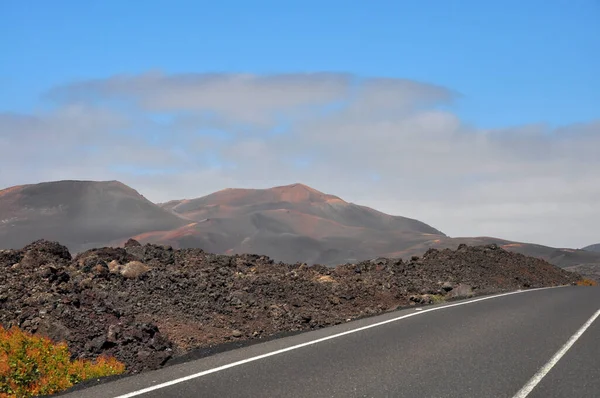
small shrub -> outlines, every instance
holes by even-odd
[[[82,360],[71,361],[69,349],[65,343],[56,343],[47,338],[33,335],[14,327],[8,331],[0,326],[0,398],[25,397],[53,394],[69,388],[77,383],[88,379],[119,374],[125,372],[125,366],[114,358],[100,357],[94,362]]]
[[[434,295],[430,295],[431,301],[432,299],[432,304],[438,304],[443,303],[447,300],[446,299],[443,295],[439,294],[432,294]]]
[[[594,280],[586,278],[583,279],[576,282],[577,286],[597,286],[598,284],[598,282]]]

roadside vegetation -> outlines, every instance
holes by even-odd
[[[597,286],[598,284],[598,282],[594,280],[586,278],[577,281],[577,286]]]
[[[440,304],[446,302],[446,297],[440,294],[432,294],[434,295],[429,295],[432,301],[432,304]]]
[[[85,380],[124,373],[126,366],[114,358],[101,356],[94,362],[82,360],[70,360],[71,355],[65,343],[56,343],[47,338],[33,335],[15,327],[7,330],[0,326],[0,398],[28,397],[58,393],[71,387],[77,383]]]

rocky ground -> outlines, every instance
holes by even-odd
[[[577,273],[583,277],[589,279],[594,280],[600,284],[600,264],[581,264],[565,267],[565,270],[572,272]]]
[[[113,355],[125,363],[130,373],[156,368],[194,349],[212,346],[227,342],[264,338],[280,332],[314,329],[340,323],[358,317],[375,314],[405,306],[515,289],[570,284],[581,278],[541,260],[506,251],[496,246],[469,247],[462,245],[456,250],[430,250],[422,257],[406,262],[394,259],[379,259],[329,268],[322,266],[276,263],[267,257],[255,255],[214,255],[195,249],[174,250],[168,247],[128,242],[124,248],[105,248],[89,250],[73,258],[66,248],[55,242],[37,241],[19,250],[0,250],[0,323],[5,327],[16,325],[26,330],[67,341],[74,357],[94,358],[103,353]]]

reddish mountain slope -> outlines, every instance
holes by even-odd
[[[584,263],[600,263],[600,254],[581,250],[559,249],[540,245],[521,243],[490,237],[473,237],[451,238],[422,222],[407,218],[388,215],[366,207],[349,203],[336,196],[325,194],[300,183],[268,189],[226,189],[198,199],[172,201],[161,205],[180,216],[196,222],[174,234],[158,233],[136,237],[144,241],[168,241],[172,244],[188,247],[199,246],[222,253],[256,252],[289,262],[302,261],[333,265],[339,263],[368,259],[381,256],[409,258],[414,255],[420,255],[430,248],[442,249],[447,248],[456,249],[460,244],[475,245],[496,244],[510,251],[541,258],[559,266],[568,266]]]
[[[539,245],[519,243],[489,237],[451,238],[434,228],[417,220],[385,214],[370,208],[349,203],[336,196],[326,194],[301,184],[296,184],[265,189],[227,189],[196,199],[177,200],[159,205],[152,204],[136,191],[118,182],[60,181],[11,188],[0,191],[0,248],[19,248],[37,239],[49,239],[64,242],[74,253],[94,246],[121,245],[131,236],[144,243],[168,244],[176,248],[201,248],[212,253],[254,253],[268,255],[278,261],[316,263],[330,265],[365,260],[383,256],[409,258],[414,255],[420,255],[430,248],[456,248],[462,243],[470,245],[485,245],[494,243],[508,250],[541,258],[562,267],[580,264],[600,264],[600,253],[585,250],[557,249]]]
[[[198,199],[173,201],[163,204],[164,208],[197,224],[180,230],[183,239],[179,236],[171,241],[181,247],[201,246],[210,251],[233,253],[251,252],[269,255],[278,260],[290,262],[300,261],[310,263],[333,264],[361,260],[376,257],[383,253],[402,249],[437,238],[446,237],[443,233],[419,221],[408,218],[388,215],[369,208],[346,202],[338,197],[326,194],[301,184],[294,184],[267,189],[226,189]],[[134,237],[142,241],[171,240],[172,234],[156,233]]]
[[[310,235],[319,230],[319,226],[328,225],[337,231],[341,227],[374,228],[382,230],[407,231],[443,235],[441,232],[419,221],[408,218],[388,215],[366,207],[348,203],[336,196],[325,194],[302,184],[294,184],[267,189],[226,189],[201,198],[189,200],[172,201],[162,205],[162,207],[190,220],[199,221],[210,218],[231,218],[254,213],[267,214],[271,217],[292,225],[292,229],[299,231],[303,229]]]

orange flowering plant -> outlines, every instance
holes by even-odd
[[[65,342],[56,343],[45,337],[32,335],[15,327],[7,330],[0,326],[0,398],[17,397],[27,397],[57,393],[71,387],[76,383],[86,380],[105,376],[121,374],[125,371],[125,365],[114,358],[101,356],[94,362],[80,359],[73,361],[67,346]]]

